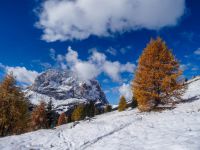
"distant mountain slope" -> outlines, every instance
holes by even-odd
[[[135,109],[133,110],[129,109],[123,112],[116,111],[98,116],[90,120],[85,120],[80,122],[76,125],[72,123],[58,127],[54,130],[41,130],[17,136],[13,136],[2,138],[0,138],[0,150],[9,150],[18,149],[23,150],[36,149],[45,150],[49,149],[58,150],[64,149],[77,150],[114,150],[118,149],[129,150],[162,150],[160,149],[169,150],[200,150],[200,96],[199,98],[200,90],[200,81],[198,78],[188,81],[188,88],[184,96],[189,101],[185,103],[177,104],[175,109],[158,112],[142,113]],[[192,97],[199,97],[194,100],[191,100]]]
[[[72,105],[75,103],[81,103],[90,101],[94,101],[95,103],[108,104],[106,97],[99,84],[98,81],[94,80],[85,81],[81,80],[74,74],[70,71],[59,70],[55,69],[51,69],[43,73],[36,78],[34,84],[26,90],[25,91],[27,97],[33,104],[37,104],[42,100],[47,102],[51,99],[52,100],[55,107],[63,107],[63,106],[67,107],[68,105]]]

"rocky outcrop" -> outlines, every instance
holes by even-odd
[[[93,80],[85,81],[81,80],[72,72],[71,71],[51,69],[39,75],[35,80],[34,84],[27,89],[26,91],[26,95],[30,100],[32,103],[36,104],[40,101],[42,100],[47,102],[51,99],[55,105],[59,106],[60,105],[68,105],[79,102],[83,102],[94,101],[95,103],[99,103],[103,105],[108,104],[108,102],[105,95],[100,86],[100,85],[97,80]]]

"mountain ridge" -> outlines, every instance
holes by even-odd
[[[56,108],[57,107],[62,107],[71,105],[79,103],[86,103],[90,101],[94,101],[96,103],[103,105],[109,104],[103,91],[100,85],[97,80],[91,80],[85,81],[80,79],[72,72],[68,70],[67,70],[50,69],[42,73],[36,78],[34,83],[27,89],[25,90],[26,96],[30,101],[30,102],[34,104],[39,104],[40,100],[47,102],[49,102],[51,99]]]

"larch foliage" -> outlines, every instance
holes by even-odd
[[[68,123],[67,122],[67,117],[65,113],[63,113],[65,112],[61,113],[58,119],[57,127],[58,126]]]
[[[28,106],[28,102],[20,88],[16,86],[16,82],[15,79],[12,74],[8,74],[1,83],[0,86],[0,136],[4,136],[14,134],[19,134],[25,132],[28,128],[28,123],[30,115],[29,116]]]
[[[85,114],[85,109],[84,105],[78,105],[77,108],[75,108],[72,114],[72,120],[75,121],[83,120],[84,119],[86,115]]]
[[[177,61],[172,53],[172,51],[167,47],[165,43],[160,37],[155,40],[152,39],[143,52],[139,59],[137,70],[136,70],[132,88],[133,92],[138,104],[138,108],[142,111],[150,111],[156,106],[161,103],[165,104],[171,102],[176,99],[180,99],[183,92],[185,88],[180,79],[182,72],[180,69],[178,61]]]
[[[127,104],[126,100],[124,96],[121,96],[118,107],[118,111],[123,111],[127,108]]]
[[[39,105],[33,110],[31,117],[31,124],[32,130],[34,130],[43,129],[48,127],[46,107],[46,103],[42,101],[41,101]]]

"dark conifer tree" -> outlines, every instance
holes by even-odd
[[[94,117],[95,113],[95,106],[93,101],[90,101],[89,104],[87,104],[85,108],[86,114],[86,116],[90,117]]]
[[[53,110],[53,106],[51,98],[47,105],[47,113],[46,111],[47,115],[47,124],[48,128],[52,128],[56,126],[57,119],[56,115],[57,116],[55,111]]]
[[[137,101],[135,97],[132,97],[131,103],[131,107],[134,108],[136,108],[138,104],[137,105]]]
[[[111,112],[112,110],[112,106],[110,105],[106,105],[105,107],[105,111],[103,112]]]

